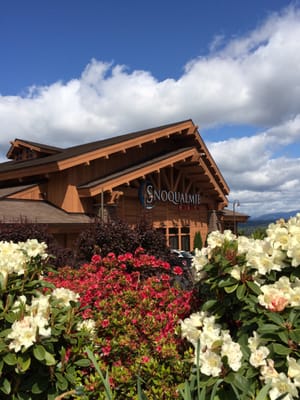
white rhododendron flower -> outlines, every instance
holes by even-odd
[[[250,250],[248,254],[246,255],[247,261],[248,266],[257,270],[259,274],[264,276],[274,270],[277,271],[281,271],[282,269],[282,265],[278,264],[275,263],[273,257],[269,255],[262,251],[255,252]]]
[[[269,396],[271,400],[275,400],[277,399],[284,394],[286,394],[283,398],[283,400],[289,400],[298,399],[298,391],[296,386],[289,377],[288,377],[282,372],[278,373],[277,377],[274,377],[271,381],[271,388],[269,392]]]
[[[265,346],[259,346],[258,348],[251,352],[251,354],[249,360],[250,364],[256,368],[258,368],[267,364],[266,361],[267,358],[270,352],[268,348]]]
[[[260,287],[262,294],[258,296],[258,300],[261,305],[271,310],[276,312],[281,311],[286,307],[296,306],[300,306],[300,290],[299,279],[296,279],[295,282],[290,282],[289,278],[283,275],[278,281],[273,284],[268,285],[264,285]]]
[[[189,341],[195,346],[196,346],[200,336],[200,330],[203,325],[203,321],[207,314],[206,312],[197,312],[192,314],[187,318],[182,321],[181,322],[181,327],[182,337],[187,339]]]
[[[239,281],[240,279],[241,281],[241,277],[242,271],[243,273],[245,269],[239,266],[240,265],[235,265],[234,267],[233,265],[232,271],[231,269],[230,275],[235,279]]]
[[[94,320],[90,319],[86,319],[77,324],[77,328],[79,331],[84,330],[82,331],[87,331],[91,334],[94,335],[96,331],[96,324]]]
[[[237,371],[240,369],[241,365],[241,358],[242,360],[240,345],[232,340],[231,336],[230,336],[229,332],[223,331],[223,338],[222,336],[223,341],[221,349],[221,355],[222,357],[226,356],[228,360],[228,363],[233,371]]]
[[[291,264],[294,267],[296,267],[300,265],[300,252],[299,239],[293,238],[292,240],[291,238],[287,251],[287,256],[292,259]]]
[[[260,343],[260,338],[256,331],[254,331],[253,334],[253,336],[248,338],[248,345],[249,349],[253,352],[254,351],[259,347]]]
[[[64,306],[69,306],[71,305],[71,301],[75,302],[79,299],[80,295],[76,293],[71,290],[64,288],[57,288],[52,292],[52,296],[57,299],[61,300]]]
[[[12,325],[12,331],[7,336],[8,339],[12,339],[12,341],[9,345],[9,349],[16,351],[14,352],[19,352],[23,346],[23,350],[25,350],[34,344],[36,340],[36,335],[37,327],[33,317],[31,316],[26,316],[21,320],[15,321]]]
[[[296,307],[300,306],[300,287],[298,286],[291,288],[290,295],[290,306],[292,307]]]
[[[200,281],[206,278],[207,275],[205,271],[203,271],[204,266],[209,263],[208,249],[206,248],[202,248],[201,250],[197,249],[195,249],[195,255],[192,260],[192,268],[194,273],[194,277],[196,281]]]
[[[252,238],[250,238],[241,235],[237,237],[238,247],[238,253],[239,255],[244,254],[248,252],[250,247],[252,247],[254,241],[256,241]]]
[[[248,338],[248,346],[251,351],[251,354],[249,360],[250,364],[256,368],[267,365],[267,358],[270,352],[268,348],[266,346],[260,345],[260,338],[256,331],[253,331],[253,336]]]
[[[200,352],[199,363],[201,372],[206,375],[216,377],[220,375],[222,368],[222,363],[221,356],[213,351],[209,350],[208,350],[204,352]]]
[[[12,306],[12,311],[15,313],[19,312],[22,307],[24,308],[26,305],[27,300],[25,296],[24,295],[20,295],[22,296],[19,296],[17,300],[16,300]]]
[[[195,349],[194,362],[200,369],[203,374],[210,376],[219,376],[221,372],[223,364],[223,358],[227,356],[227,361],[230,368],[234,371],[238,371],[241,366],[242,354],[239,343],[233,342],[228,330],[222,330],[220,325],[216,323],[214,316],[210,316],[205,312],[191,314],[193,315],[181,322],[182,337],[187,338],[193,345]]]
[[[36,258],[37,256],[41,257],[42,260],[46,259],[48,256],[47,252],[46,254],[47,247],[46,243],[42,242],[40,242],[36,239],[29,239],[25,242],[19,242],[18,244],[20,247],[20,249],[24,250],[28,258]]]
[[[267,234],[269,238],[270,239],[274,249],[278,249],[287,250],[289,241],[289,233],[287,228],[286,227],[279,224],[271,224],[267,230]]]
[[[297,387],[300,387],[300,362],[295,359],[291,357],[287,357],[288,365],[288,377],[292,379],[294,379],[294,383],[295,383]]]
[[[265,383],[268,382],[274,378],[275,378],[278,376],[278,372],[276,370],[274,366],[274,360],[270,359],[267,359],[266,361],[266,365],[265,365],[260,368],[261,378]]]
[[[46,252],[47,245],[44,243],[40,243],[35,239],[30,239],[25,242],[21,242],[17,243],[2,241],[0,243],[0,272],[4,278],[4,280],[7,280],[8,275],[15,273],[18,275],[23,275],[25,271],[26,265],[29,260],[38,256],[43,260],[47,258],[48,256]]]
[[[41,317],[48,318],[50,311],[50,302],[49,304],[50,295],[43,295],[41,294],[37,297],[32,298],[31,305],[27,307],[27,310],[33,315],[38,315]]]
[[[7,336],[7,338],[12,340],[9,345],[9,349],[18,352],[22,350],[25,350],[34,344],[37,340],[37,336],[44,337],[46,338],[51,336],[51,328],[47,327],[49,321],[39,316],[26,315],[23,319],[15,321],[12,325],[12,330]]]
[[[222,247],[225,241],[231,241],[236,239],[236,235],[235,235],[229,230],[224,230],[223,234],[219,231],[213,231],[208,235],[207,240],[208,248],[209,246],[212,250],[213,249],[217,247]]]
[[[20,249],[19,245],[15,243],[11,242],[6,242],[0,241],[0,272],[5,276],[9,275],[13,273],[20,275],[24,274],[24,269],[26,266],[26,258],[24,253]]]

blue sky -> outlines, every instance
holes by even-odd
[[[300,2],[273,0],[212,0],[208,1],[192,0],[154,0],[150,1],[136,0],[51,0],[2,0],[0,6],[0,159],[4,160],[10,141],[17,137],[63,146],[71,145],[190,118],[198,125],[201,134],[231,189],[229,208],[235,198],[240,200],[240,211],[254,216],[267,212],[300,209],[300,149]]]

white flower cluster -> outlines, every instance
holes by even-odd
[[[40,295],[31,299],[30,305],[26,304],[26,297],[22,296],[12,305],[12,312],[20,314],[21,319],[14,322],[11,327],[11,331],[8,335],[7,338],[11,340],[8,348],[16,352],[23,351],[31,346],[41,338],[47,338],[51,336],[51,330],[49,320],[51,317],[51,305],[50,300],[53,298],[60,300],[62,306],[70,307],[71,301],[75,301],[79,298],[78,294],[68,289],[62,288],[57,288],[49,295]],[[92,330],[93,328],[90,322],[83,321],[81,329]]]
[[[194,363],[199,366],[202,373],[208,376],[216,377],[220,375],[224,366],[224,359],[227,358],[228,366],[234,371],[238,371],[241,366],[242,354],[239,343],[233,342],[228,330],[221,330],[221,326],[217,324],[214,316],[210,316],[205,312],[201,311],[196,313],[191,314],[189,318],[187,318],[181,322],[181,326],[182,336],[192,343],[195,349],[195,356]]]
[[[266,346],[260,345],[260,339],[256,332],[253,332],[253,337],[248,338],[248,345],[251,351],[250,360],[249,358],[250,364],[256,368],[260,368],[260,376],[262,381],[266,384],[270,384],[269,396],[270,400],[275,400],[284,395],[283,400],[292,400],[299,397],[298,394],[298,389],[300,386],[300,364],[293,357],[287,357],[288,367],[288,371],[287,375],[283,372],[279,372],[275,369],[273,360],[267,358],[269,354],[269,350]]]
[[[300,266],[300,212],[294,217],[290,218],[287,222],[280,220],[275,223],[270,224],[266,232],[267,236],[262,240],[255,239],[242,236],[236,237],[231,231],[227,230],[222,233],[218,231],[211,232],[208,236],[207,241],[207,247],[200,250],[196,249],[192,264],[194,272],[195,280],[199,281],[205,278],[203,270],[204,266],[210,261],[213,249],[222,247],[226,241],[237,240],[238,246],[238,255],[244,254],[246,258],[246,266],[256,270],[256,277],[264,276],[272,271],[281,271],[289,265],[288,259],[293,267]],[[236,266],[233,272],[233,276],[237,279],[240,279],[240,274],[238,270],[242,266]]]
[[[73,292],[73,291],[63,287],[61,288],[57,288],[52,292],[52,296],[57,299],[61,301],[63,306],[67,306],[67,307],[71,305],[71,302],[76,302],[79,298],[80,297],[78,293]]]
[[[40,295],[40,296],[32,298],[31,305],[26,305],[26,297],[22,296],[15,302],[12,308],[14,312],[22,314],[22,308],[28,314],[24,316],[19,320],[16,320],[11,327],[11,331],[7,336],[8,339],[12,340],[9,345],[9,349],[17,352],[25,350],[31,346],[40,338],[47,338],[51,336],[51,329],[48,321],[50,312],[49,295]]]
[[[262,294],[258,296],[258,300],[261,305],[270,310],[276,312],[280,312],[286,307],[296,307],[300,306],[300,281],[297,277],[293,283],[287,276],[283,276],[277,280],[274,284],[264,285],[260,287]]]
[[[15,273],[18,275],[23,275],[25,271],[27,263],[33,258],[39,256],[43,260],[47,258],[48,254],[46,253],[47,245],[44,243],[40,243],[35,239],[30,239],[25,242],[21,242],[17,243],[12,242],[0,241],[0,272],[5,282],[7,279],[8,275]]]
[[[96,333],[96,324],[94,320],[90,319],[86,319],[78,323],[77,327],[78,331],[85,331],[89,332],[91,336],[94,336]]]

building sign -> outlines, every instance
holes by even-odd
[[[175,205],[189,205],[196,206],[200,205],[201,199],[200,194],[196,193],[191,193],[163,190],[157,190],[151,182],[146,181],[141,184],[139,191],[139,199],[143,206],[147,209],[152,209],[157,201],[164,202],[169,202]]]

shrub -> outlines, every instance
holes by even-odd
[[[12,223],[8,223],[0,222],[0,241],[5,241],[9,242],[11,241],[15,243],[24,242],[30,239],[35,239],[41,243],[46,243],[48,251],[53,257],[51,260],[51,264],[56,267],[61,266],[68,264],[71,265],[74,260],[73,252],[69,249],[62,248],[57,242],[52,234],[49,233],[47,224],[41,224],[33,223],[29,222],[24,219],[19,222]]]
[[[56,289],[41,277],[47,270],[47,256],[45,243],[40,243],[35,239],[17,243],[0,241],[0,389],[0,397],[4,400],[35,400],[55,399],[58,395],[67,390],[75,391],[78,377],[77,372],[80,367],[90,365],[84,354],[83,349],[88,342],[88,336],[85,330],[80,329],[82,319],[80,315],[77,301],[78,295],[67,289]]]
[[[137,235],[127,224],[121,221],[117,221],[105,222],[100,220],[90,225],[90,227],[81,233],[78,238],[76,247],[77,249],[77,262],[89,262],[94,254],[98,254],[105,257],[110,251],[117,255],[126,253],[127,251],[132,252],[139,246]]]
[[[169,261],[170,255],[170,250],[166,243],[166,239],[165,235],[161,232],[155,229],[145,220],[141,220],[135,229],[138,236],[139,246],[143,248],[148,254],[155,255],[155,257]]]
[[[24,242],[29,239],[37,239],[40,243],[45,242],[48,247],[50,243],[54,241],[54,239],[52,235],[48,233],[48,226],[45,224],[40,224],[30,223],[25,220],[21,220],[20,222],[12,223],[6,223],[0,222],[0,241],[7,241],[7,242],[11,241],[15,243]]]
[[[77,258],[78,262],[89,262],[94,254],[99,254],[105,256],[111,252],[117,255],[124,254],[127,252],[134,253],[137,247],[142,247],[148,253],[160,258],[165,259],[169,257],[170,253],[166,243],[164,235],[160,232],[154,229],[142,219],[135,229],[131,228],[128,224],[120,220],[113,220],[108,222],[101,221],[97,221],[79,235],[76,246],[77,250]]]
[[[203,244],[201,235],[199,231],[198,230],[195,234],[193,245],[193,249],[198,249],[200,250],[202,248]]]
[[[138,376],[148,399],[174,399],[179,398],[177,387],[184,377],[189,377],[189,362],[185,354],[186,346],[176,331],[180,319],[188,315],[191,310],[191,293],[174,286],[174,279],[182,273],[180,266],[172,268],[169,264],[139,250],[135,255],[128,253],[117,256],[111,253],[104,257],[95,254],[91,264],[86,264],[76,270],[69,267],[60,269],[58,273],[50,274],[49,279],[58,287],[65,287],[79,293],[83,316],[96,322],[94,345],[94,353],[102,373],[109,371],[110,383],[117,399],[136,399]],[[89,398],[93,399],[93,393],[97,393],[97,399],[106,399],[102,394],[103,384],[98,375],[91,370],[85,377],[85,384],[90,390]]]
[[[194,365],[190,380],[180,388],[184,398],[195,399],[221,398],[226,399],[283,399],[290,400],[299,398],[300,376],[300,268],[300,213],[286,222],[282,219],[275,224],[270,224],[266,232],[267,236],[260,240],[241,236],[237,237],[229,231],[211,233],[207,238],[208,247],[196,252],[193,265],[195,276],[201,284],[201,293],[206,299],[199,312],[192,314],[182,322],[182,334],[194,347]]]

